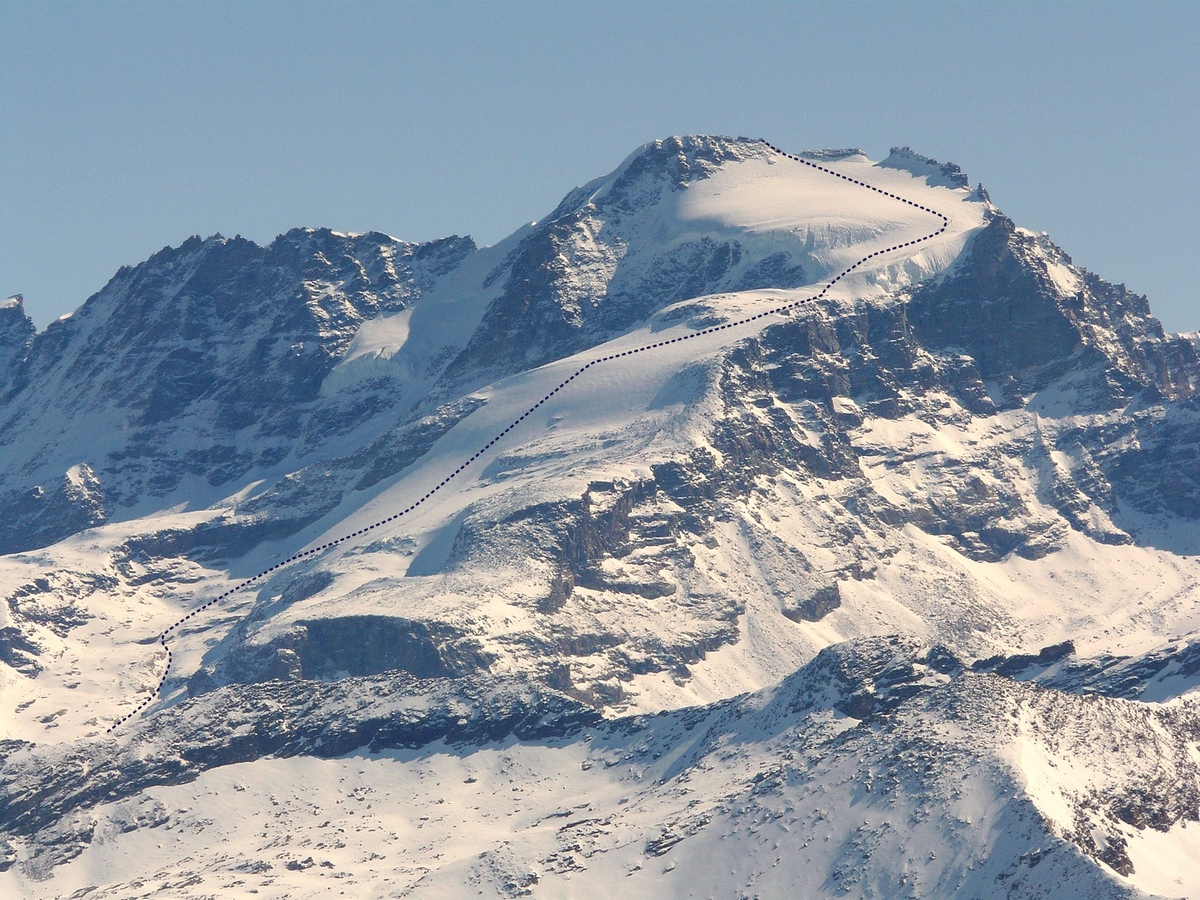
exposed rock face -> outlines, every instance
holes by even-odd
[[[336,680],[395,671],[406,672],[424,679],[486,672],[490,661],[460,629],[444,624],[407,621],[395,617],[367,615],[299,621],[293,629],[265,644],[239,643],[210,671],[202,670],[189,681],[189,691],[198,694],[212,689],[219,684],[249,684],[275,680]]]
[[[23,491],[12,491],[2,495],[5,506],[4,533],[8,535],[7,542],[0,545],[0,550],[7,552],[47,545],[64,537],[105,521],[105,499],[100,482],[88,464],[80,463],[72,467],[48,486],[36,485]]]
[[[1193,397],[1178,403],[1141,410],[1115,431],[1113,446],[1101,455],[1106,477],[1120,497],[1138,510],[1149,513],[1172,513],[1189,520],[1200,519],[1200,461],[1194,449],[1200,441],[1200,404]]]
[[[1197,390],[1195,346],[1183,338],[1167,338],[1149,310],[1146,298],[1072,268],[1070,258],[1045,238],[1020,231],[1005,216],[997,215],[974,239],[965,259],[946,278],[914,292],[908,314],[919,340],[933,352],[959,351],[973,358],[983,378],[1003,381],[1020,376],[1019,388],[1028,393],[1073,369],[1085,368],[1091,361],[1108,369],[1098,387],[1104,392],[1094,400],[1104,410],[1125,402],[1139,389],[1150,386],[1170,398],[1189,396]]]
[[[6,389],[12,374],[23,359],[36,332],[36,328],[25,313],[21,295],[16,295],[0,303],[0,397]]]
[[[900,169],[925,178],[930,185],[958,188],[969,188],[969,179],[959,166],[950,162],[942,164],[935,159],[916,153],[909,147],[891,147],[889,157],[880,163],[880,167]]]

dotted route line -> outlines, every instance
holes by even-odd
[[[928,235],[878,250],[862,258],[839,273],[815,295],[790,302],[747,317],[684,335],[598,358],[583,365],[484,445],[424,495],[399,512],[338,538],[288,557],[190,611],[160,634],[159,642],[167,653],[167,665],[153,693],[132,711],[114,723],[105,733],[110,733],[141,712],[158,697],[171,669],[172,652],[167,642],[169,636],[199,614],[236,593],[264,579],[286,566],[347,542],[408,515],[435,495],[543,405],[586,372],[596,366],[741,326],[772,316],[786,314],[799,307],[818,302],[838,283],[869,261],[884,254],[926,242],[945,232],[950,220],[944,215],[923,205],[801,157],[786,153],[763,139],[763,144],[771,150],[787,158],[933,215],[941,220],[941,227]]]

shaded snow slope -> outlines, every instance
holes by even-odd
[[[945,649],[877,639],[831,649],[771,690],[712,706],[602,724],[561,695],[495,684],[430,685],[425,703],[397,702],[402,680],[347,680],[314,706],[312,689],[261,686],[241,695],[223,691],[132,726],[138,746],[99,755],[86,745],[9,753],[4,769],[11,853],[20,863],[0,878],[8,890],[36,897],[91,886],[94,897],[324,896],[332,892],[410,896],[666,896],[1046,897],[1071,891],[1089,897],[1187,896],[1189,876],[1176,864],[1196,847],[1197,792],[1181,791],[1164,803],[1155,784],[1195,784],[1200,717],[1194,701],[1164,707],[1053,692],[995,675],[966,672]],[[73,785],[22,796],[50,763],[69,770],[88,769],[114,787],[93,806]],[[276,755],[250,764],[237,761],[255,746]],[[37,822],[61,814],[53,828],[37,830]]]

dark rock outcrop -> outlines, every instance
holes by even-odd
[[[23,360],[36,333],[36,329],[32,322],[24,312],[22,295],[16,295],[0,303],[0,397],[4,396],[13,373]]]

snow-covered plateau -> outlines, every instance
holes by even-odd
[[[75,312],[37,333],[16,296],[0,307],[0,895],[48,897],[1200,897],[1200,366],[1195,335],[1166,335],[1142,297],[1076,266],[1048,237],[1016,226],[959,169],[899,147],[880,163],[851,148],[788,155],[759,140],[688,135],[642,146],[610,174],[570,192],[553,212],[491,248],[457,236],[418,245],[387,236],[296,228],[264,247],[240,238],[196,237],[121,271]]]

